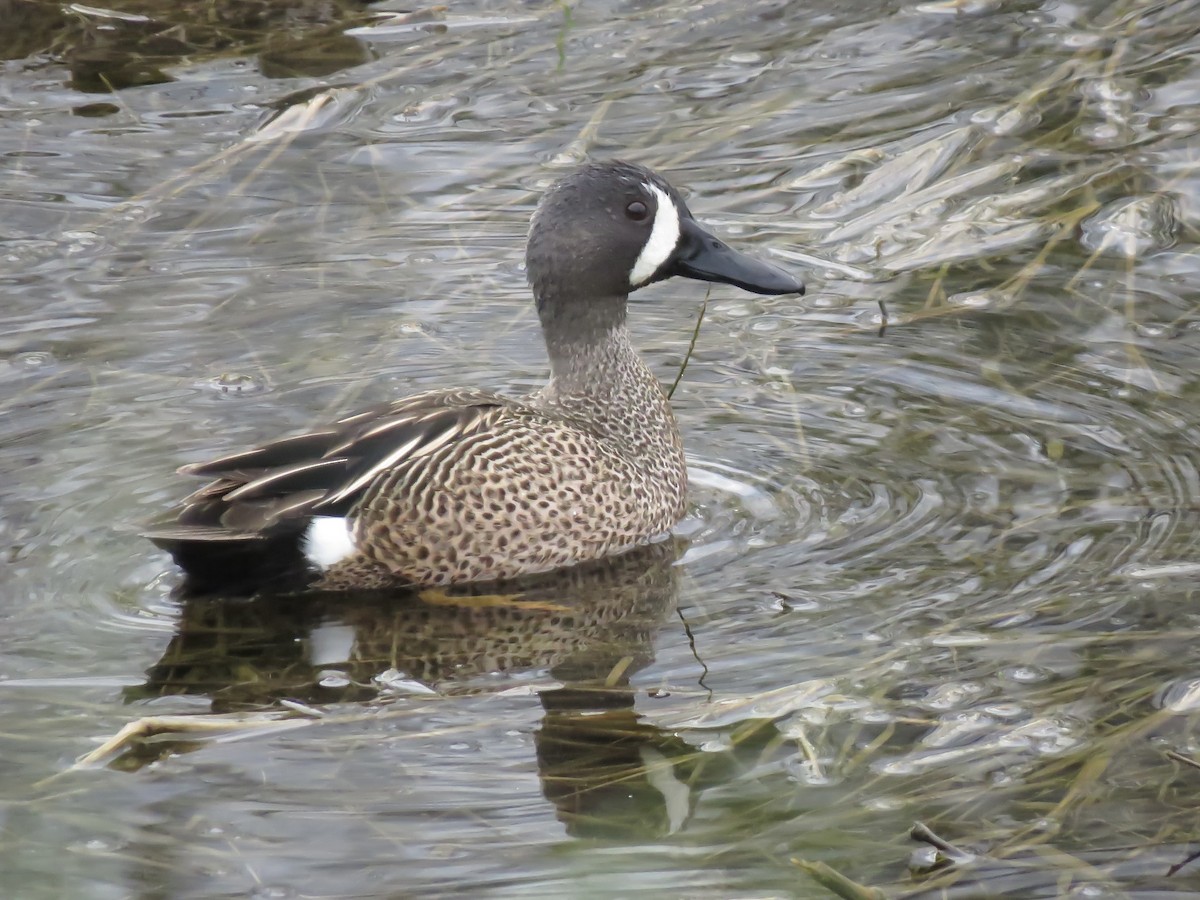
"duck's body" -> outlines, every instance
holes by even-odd
[[[300,563],[316,570],[324,588],[376,587],[391,584],[435,585],[510,578],[614,555],[670,529],[685,511],[687,478],[679,430],[659,382],[636,352],[624,323],[629,291],[674,274],[733,283],[761,293],[802,292],[801,283],[774,267],[739,255],[697,227],[681,198],[665,181],[642,167],[616,162],[586,167],[553,187],[535,213],[527,253],[528,270],[550,358],[551,378],[545,388],[519,399],[473,390],[433,391],[368,410],[326,428],[180,471],[216,479],[183,501],[171,522],[149,532],[197,580],[208,582],[262,559],[274,558],[273,569]]]

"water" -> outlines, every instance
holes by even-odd
[[[1197,832],[1194,770],[1165,753],[1198,759],[1196,595],[1199,443],[1200,11],[1196,2],[739,4],[699,3],[477,4],[378,21],[356,6],[295,7],[287,17],[229,24],[206,7],[122,6],[124,20],[89,9],[15,3],[0,87],[0,547],[0,819],[6,897],[689,896],[829,896],[794,861],[821,861],[865,884],[966,896],[1145,896],[1200,891],[1189,853]],[[174,467],[303,427],[373,401],[446,383],[527,391],[546,370],[519,259],[536,194],[587,155],[629,157],[667,172],[701,220],[738,245],[806,272],[807,297],[758,298],[717,286],[675,401],[693,470],[693,506],[679,537],[626,567],[512,598],[181,603],[169,562],[135,531],[187,489]],[[705,287],[673,281],[636,294],[630,315],[640,348],[668,383],[684,359]],[[73,761],[143,716],[181,716],[222,730],[152,741],[82,770]],[[907,832],[915,819],[976,857],[939,876]]]

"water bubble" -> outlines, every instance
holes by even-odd
[[[1007,136],[1017,134],[1038,123],[1040,118],[1028,110],[1000,107],[990,107],[972,114],[970,121],[993,134],[1000,136]]]
[[[996,297],[990,291],[972,291],[958,293],[950,296],[947,300],[948,305],[971,309],[986,309],[996,304]]]
[[[935,688],[926,695],[923,705],[927,708],[934,710],[948,710],[960,707],[982,692],[982,688],[978,683],[970,682],[944,684]]]
[[[1082,91],[1085,96],[1099,101],[1126,104],[1131,103],[1137,99],[1139,92],[1133,85],[1108,78],[1099,78],[1084,82]]]
[[[408,336],[413,335],[425,335],[429,334],[429,328],[421,323],[408,321],[410,322],[400,322],[394,327],[395,334]]]
[[[347,687],[352,683],[350,678],[343,672],[336,670],[325,670],[320,673],[317,681],[318,685],[325,688],[338,689]]]
[[[794,757],[785,764],[789,779],[794,782],[809,786],[823,786],[833,784],[834,780],[822,769],[820,762],[801,757]]]
[[[147,215],[147,211],[145,207],[138,205],[127,205],[121,208],[120,220],[127,223],[139,223],[145,220]]]
[[[1126,257],[1134,257],[1153,250],[1166,248],[1173,242],[1179,226],[1174,201],[1163,194],[1124,198],[1109,204],[1087,219],[1082,226],[1081,243],[1091,251]]]
[[[1075,31],[1063,35],[1061,39],[1062,44],[1066,49],[1073,50],[1082,50],[1091,49],[1099,46],[1105,41],[1103,36],[1093,32]]]
[[[900,810],[906,805],[906,801],[895,797],[878,796],[865,798],[862,805],[865,809],[883,812]]]
[[[908,867],[915,872],[927,872],[936,867],[939,863],[938,850],[931,846],[925,846],[912,851],[909,857]]]
[[[1142,337],[1151,338],[1168,338],[1176,336],[1178,331],[1177,327],[1171,323],[1151,322],[1142,322],[1134,325],[1134,329],[1135,333]]]
[[[102,241],[98,234],[88,231],[66,231],[61,234],[63,239],[68,242],[64,248],[65,255],[73,255],[85,252],[94,248]]]
[[[1016,703],[1006,702],[999,702],[990,704],[984,707],[983,711],[990,716],[1001,719],[1015,719],[1024,714],[1024,710],[1022,706]]]
[[[247,373],[233,372],[226,372],[215,376],[202,382],[202,386],[212,391],[225,395],[251,395],[265,392],[269,387],[264,376]]]
[[[1043,682],[1048,680],[1048,676],[1046,672],[1036,667],[1030,666],[1013,666],[1003,670],[1003,674],[1014,681],[1025,684],[1034,684]]]
[[[1104,122],[1081,127],[1079,131],[1079,136],[1098,148],[1121,147],[1133,142],[1134,136],[1130,129],[1116,122]]]
[[[759,65],[765,62],[765,55],[759,52],[734,52],[727,56],[728,61],[737,65]]]
[[[35,371],[46,368],[55,364],[56,360],[53,354],[47,351],[30,351],[17,354],[11,359],[14,367],[28,371]]]

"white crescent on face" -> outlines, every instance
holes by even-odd
[[[630,286],[634,288],[639,287],[652,277],[675,250],[680,238],[680,222],[678,210],[670,195],[654,184],[646,183],[645,187],[654,194],[657,200],[657,210],[650,235],[630,273]]]

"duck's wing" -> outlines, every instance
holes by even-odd
[[[174,553],[183,544],[236,544],[299,535],[314,515],[345,516],[379,475],[484,427],[514,402],[484,391],[431,391],[367,410],[323,428],[211,461],[182,467],[180,473],[214,479],[182,501],[167,519],[150,526],[143,535]]]

